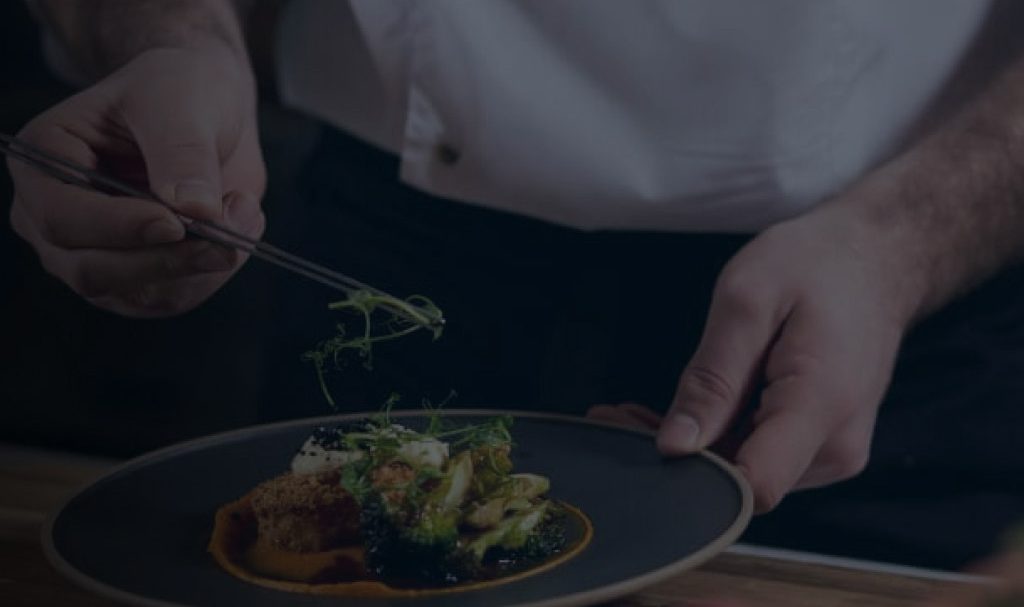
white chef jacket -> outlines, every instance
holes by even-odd
[[[282,97],[287,103],[400,156],[402,180],[426,192],[584,229],[750,232],[801,213],[839,191],[894,152],[942,88],[973,41],[990,7],[987,0],[293,0],[283,16],[276,58]]]

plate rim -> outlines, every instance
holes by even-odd
[[[313,424],[342,422],[377,415],[377,410],[301,418],[246,426],[178,442],[137,456],[117,465],[64,499],[46,518],[40,532],[43,551],[48,562],[63,576],[81,588],[120,603],[148,607],[194,607],[189,605],[156,599],[123,590],[85,574],[65,559],[55,547],[53,532],[57,519],[73,501],[109,479],[154,462],[246,435]],[[614,600],[651,586],[706,562],[735,542],[746,528],[753,514],[753,493],[744,476],[731,464],[720,456],[705,449],[690,456],[703,457],[726,473],[740,493],[740,509],[729,526],[712,541],[690,555],[648,572],[622,581],[575,593],[526,603],[517,603],[511,607],[579,607]],[[573,415],[510,409],[460,408],[442,411],[443,416],[466,417],[509,415],[513,417],[594,426],[654,438],[654,431]],[[390,415],[396,417],[424,417],[437,412],[419,409],[390,410]]]

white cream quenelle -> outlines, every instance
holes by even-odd
[[[309,437],[293,458],[291,464],[291,471],[296,474],[310,474],[328,471],[337,469],[348,463],[361,459],[365,454],[361,451],[350,451],[326,449],[313,437]]]
[[[366,454],[360,450],[348,450],[324,446],[324,441],[315,435],[307,439],[303,445],[293,457],[291,464],[291,471],[296,474],[313,474],[338,469],[349,463],[362,459]],[[395,457],[415,468],[428,467],[440,469],[448,461],[450,449],[448,444],[429,437],[403,442],[398,449]],[[381,433],[398,439],[403,433],[413,437],[414,432],[398,424],[394,424]]]

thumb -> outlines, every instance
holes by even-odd
[[[188,116],[166,117],[150,117],[142,119],[133,131],[145,161],[151,192],[183,214],[199,219],[215,221],[223,217],[222,191],[219,155],[215,130]]]
[[[772,315],[763,311],[761,307],[747,302],[752,301],[730,290],[718,289],[713,299],[700,345],[682,374],[671,406],[664,418],[657,437],[657,448],[665,455],[683,455],[704,449],[721,437],[747,400],[774,332]]]

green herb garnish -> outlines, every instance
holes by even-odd
[[[365,367],[372,368],[372,349],[374,344],[399,338],[420,330],[428,330],[435,340],[440,337],[444,324],[442,311],[429,299],[423,296],[415,295],[403,300],[394,297],[365,290],[353,291],[347,298],[328,304],[330,310],[353,313],[361,326],[358,331],[351,331],[345,323],[336,324],[336,334],[303,355],[303,359],[313,363],[323,395],[332,408],[337,408],[327,386],[326,373],[328,361],[336,368],[341,366],[343,354],[348,351],[356,353],[363,361]]]

